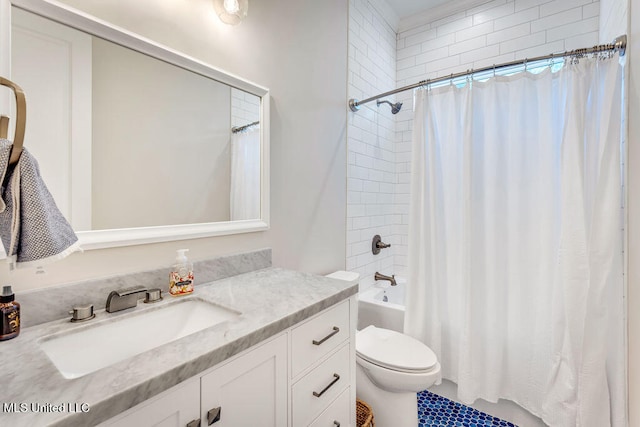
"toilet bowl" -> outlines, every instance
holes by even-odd
[[[379,328],[372,325],[356,332],[356,394],[358,398],[368,403],[372,408],[376,425],[380,427],[418,427],[417,392],[424,390],[441,380],[441,369],[436,356],[430,348],[421,342],[407,335],[395,331]],[[360,278],[357,273],[340,271],[327,276],[356,283]]]
[[[377,425],[395,427],[418,427],[417,391],[422,391],[441,380],[441,369],[436,356],[431,349],[416,339],[395,331],[369,326],[356,333],[356,395],[371,405]]]

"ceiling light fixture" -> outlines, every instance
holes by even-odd
[[[248,8],[248,0],[213,0],[213,6],[218,16],[223,23],[231,25],[237,25],[247,16]]]

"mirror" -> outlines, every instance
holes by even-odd
[[[268,229],[268,90],[147,40],[56,4],[41,0],[13,0],[11,10],[11,79],[23,88],[27,96],[27,127],[24,146],[38,159],[43,177],[58,206],[77,232],[83,248],[109,247],[261,230]]]

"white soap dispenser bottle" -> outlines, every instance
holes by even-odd
[[[176,263],[174,264],[170,273],[170,286],[169,290],[171,295],[176,296],[189,294],[193,292],[194,288],[193,279],[193,264],[189,262],[185,254],[189,249],[181,249],[177,251]]]

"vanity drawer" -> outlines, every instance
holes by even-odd
[[[340,303],[292,330],[292,376],[295,377],[307,368],[334,349],[338,347],[342,342],[348,338],[350,334],[349,315],[349,300]]]
[[[338,398],[323,412],[315,420],[309,427],[348,427],[350,422],[350,417],[352,406],[350,403],[350,388],[348,388],[342,392]]]
[[[312,422],[349,385],[350,379],[349,345],[347,344],[313,370],[299,380],[292,388],[293,426],[305,426]]]

